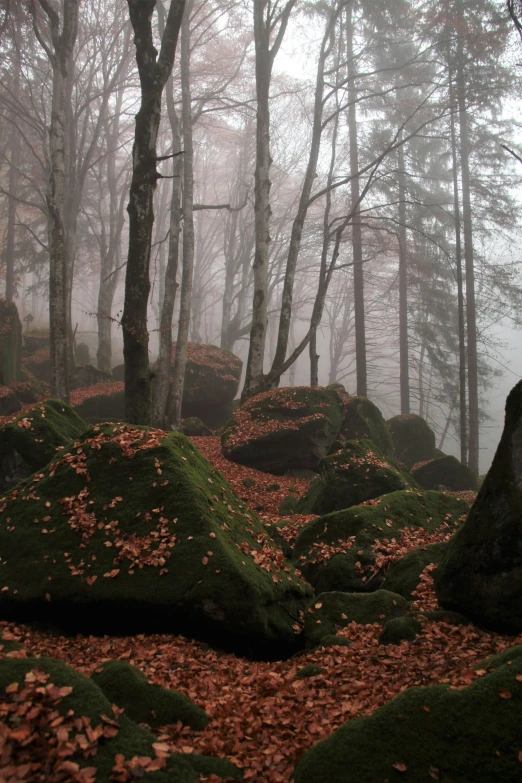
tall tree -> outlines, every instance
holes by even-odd
[[[129,248],[125,284],[125,301],[122,319],[125,367],[125,417],[130,423],[150,424],[152,412],[151,391],[152,372],[149,366],[147,312],[150,284],[149,267],[154,216],[153,195],[160,175],[157,170],[157,141],[161,112],[162,93],[172,69],[185,4],[184,0],[172,0],[163,33],[159,55],[154,45],[152,18],[157,0],[127,0],[135,38],[136,55],[141,87],[141,104],[137,115],[133,151],[133,169],[128,210],[129,214]]]

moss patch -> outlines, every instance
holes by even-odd
[[[409,468],[417,463],[433,459],[435,455],[435,436],[432,429],[423,418],[415,414],[400,414],[388,420],[387,424],[393,443],[396,458]]]
[[[308,751],[298,764],[294,774],[295,783],[314,783],[318,780],[352,783],[373,783],[386,780],[428,781],[432,779],[457,783],[490,783],[494,781],[519,781],[521,774],[520,716],[522,709],[522,658],[518,658],[510,665],[502,666],[478,680],[464,690],[456,691],[440,685],[412,688],[395,698],[371,716],[354,719]]]
[[[236,649],[242,640],[253,656],[278,652],[281,657],[297,642],[299,611],[304,608],[311,591],[266,532],[258,518],[237,500],[226,481],[182,434],[122,426],[90,428],[71,450],[62,452],[43,471],[19,485],[0,504],[0,584],[9,588],[0,594],[0,613],[4,618],[39,617],[62,627],[111,631],[163,630],[171,633],[187,632],[202,639],[219,639],[222,645]]]
[[[400,644],[402,640],[413,641],[422,632],[422,626],[418,619],[410,614],[405,616],[390,619],[385,624],[383,632],[379,638],[380,644]]]
[[[405,490],[395,492],[368,503],[328,514],[311,521],[301,530],[296,541],[292,558],[305,577],[314,587],[316,592],[345,591],[372,591],[381,586],[383,575],[375,568],[375,555],[371,546],[378,540],[382,542],[393,537],[397,538],[405,528],[422,528],[432,532],[444,526],[451,530],[469,509],[464,501],[443,493],[432,491],[425,492]]]
[[[467,466],[463,465],[456,457],[446,455],[415,466],[412,470],[412,475],[419,485],[425,489],[435,489],[441,486],[454,491],[460,491],[477,490],[477,479]]]
[[[71,392],[71,403],[75,408],[78,414],[87,422],[91,424],[119,421],[123,420],[125,413],[124,382],[114,381],[110,383],[97,383],[92,386]]]
[[[342,450],[322,459],[319,466],[321,476],[312,482],[308,491],[298,502],[295,509],[296,513],[311,514],[326,514],[333,511],[345,509],[398,490],[417,488],[415,481],[382,455],[370,441],[362,441],[346,441]]]
[[[227,458],[244,465],[280,475],[290,469],[316,469],[321,458],[327,455],[341,427],[341,409],[340,398],[336,392],[314,387],[287,387],[264,392],[253,397],[237,408],[222,436],[223,453]]]
[[[208,723],[208,717],[204,711],[183,694],[149,683],[142,673],[125,661],[110,661],[95,671],[90,677],[111,702],[125,709],[125,714],[136,723],[146,723],[151,726],[161,726],[179,721],[197,730],[203,730]]]
[[[369,440],[385,457],[393,457],[394,451],[390,433],[380,410],[375,404],[365,397],[359,396],[349,396],[338,391],[343,402],[343,418],[341,430],[339,434],[339,448],[343,448],[346,441],[363,440]]]
[[[398,593],[409,600],[420,581],[420,577],[427,565],[434,563],[439,564],[443,556],[446,545],[445,543],[436,543],[423,547],[418,547],[408,552],[402,557],[391,564],[387,570],[382,584],[382,588]]]
[[[378,623],[382,623],[389,619],[400,615],[407,611],[408,603],[403,597],[385,590],[378,590],[372,593],[353,593],[337,592],[321,593],[311,604],[305,614],[305,634],[307,646],[314,647],[321,643],[324,636],[336,635],[337,631],[353,622],[363,625]]]

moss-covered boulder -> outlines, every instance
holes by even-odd
[[[80,674],[59,661],[49,658],[6,658],[0,659],[0,696],[3,728],[7,735],[3,746],[2,769],[38,769],[36,780],[90,781],[129,780],[137,778],[152,783],[197,783],[203,773],[240,779],[241,773],[235,766],[226,760],[205,756],[171,753],[165,743],[158,742],[152,733],[139,726],[108,699],[94,681]]]
[[[480,678],[464,690],[453,690],[443,685],[410,688],[370,716],[353,719],[306,752],[294,771],[294,783],[315,783],[319,780],[327,780],[331,783],[375,783],[382,781],[404,780],[418,783],[436,780],[458,783],[490,783],[494,781],[517,783],[521,778],[520,716],[522,712],[522,659],[518,657],[509,665],[504,665]]]
[[[0,417],[10,416],[21,410],[22,404],[16,390],[10,387],[0,385]]]
[[[43,349],[49,349],[50,343],[50,335],[48,330],[44,329],[34,329],[31,331],[27,331],[23,333],[23,350],[26,355],[34,354]]]
[[[425,489],[433,489],[443,486],[452,491],[460,491],[477,490],[477,479],[469,468],[461,463],[455,456],[446,455],[428,461],[412,468],[412,476],[421,487]]]
[[[446,547],[446,543],[435,543],[430,545],[415,548],[409,551],[402,557],[392,563],[386,571],[382,585],[383,589],[389,590],[398,593],[409,600],[420,583],[420,576],[427,566],[434,563],[438,565],[441,561]]]
[[[393,457],[394,451],[391,436],[388,428],[380,410],[375,404],[365,397],[359,396],[349,396],[340,391],[338,391],[343,403],[343,420],[338,442],[333,447],[343,448],[346,441],[361,440],[371,441],[381,454],[387,457]]]
[[[507,398],[504,430],[494,459],[465,523],[448,543],[444,559],[435,572],[435,586],[439,601],[443,606],[456,610],[483,626],[511,633],[519,633],[522,629],[522,380],[512,390]]]
[[[188,437],[205,437],[212,436],[212,432],[201,419],[194,417],[182,419],[182,432]]]
[[[0,386],[8,386],[17,381],[20,381],[22,342],[22,328],[17,308],[13,302],[0,298]]]
[[[149,683],[144,675],[137,669],[125,661],[112,660],[96,669],[91,678],[111,702],[124,709],[127,716],[136,723],[145,723],[153,727],[179,722],[196,730],[203,730],[208,723],[209,719],[205,712],[182,693]]]
[[[85,429],[85,423],[69,405],[57,400],[48,400],[38,404],[29,412],[20,414],[14,420],[0,428],[0,491],[5,491],[44,466],[56,455],[56,451],[80,436]]]
[[[232,461],[270,473],[283,474],[289,469],[306,469],[317,470],[320,460],[327,455],[340,430],[342,421],[340,397],[337,392],[316,387],[285,387],[261,393],[251,398],[236,409],[231,420],[222,435],[223,454]]]
[[[414,641],[422,630],[422,626],[419,620],[412,614],[407,615],[390,619],[385,623],[383,632],[379,638],[379,643],[386,645],[389,644],[399,644],[403,641]]]
[[[22,364],[37,380],[46,384],[50,384],[51,379],[50,360],[50,352],[49,347],[42,347],[28,355],[22,355]]]
[[[343,449],[322,459],[319,464],[320,476],[312,482],[307,493],[296,503],[295,512],[305,514],[324,514],[347,508],[395,491],[416,488],[416,483],[408,475],[380,453],[370,441],[346,441]]]
[[[0,502],[0,584],[9,588],[0,593],[0,618],[43,618],[57,626],[85,632],[159,631],[185,634],[256,656],[282,656],[298,647],[299,615],[313,593],[267,534],[258,518],[238,501],[225,480],[183,434],[135,428],[125,425],[92,428],[41,472],[21,483]]]
[[[102,383],[109,383],[113,381],[112,375],[97,368],[90,364],[77,364],[71,372],[70,381],[70,390],[87,388]]]
[[[124,419],[125,412],[124,383],[118,381],[97,383],[89,387],[75,390],[71,394],[71,403],[79,415],[89,424],[120,421]]]
[[[446,531],[454,529],[468,510],[467,504],[462,500],[440,492],[403,490],[392,493],[373,501],[341,511],[333,512],[311,521],[301,529],[294,546],[292,559],[317,592],[344,591],[371,592],[381,587],[384,575],[382,570],[376,564],[376,544],[380,555],[387,555],[386,542],[393,538],[397,539],[406,528],[421,528],[431,532],[443,527]]]
[[[418,463],[433,459],[435,455],[435,436],[433,430],[423,418],[415,414],[402,414],[391,418],[386,422],[392,439],[395,455],[397,459],[409,468]]]
[[[408,607],[408,602],[401,596],[386,590],[378,590],[372,593],[357,593],[335,592],[321,593],[312,601],[305,614],[305,621],[304,630],[307,646],[314,647],[321,643],[322,639],[326,636],[335,635],[342,628],[353,622],[363,625],[385,622],[391,618],[400,616],[406,612]]]

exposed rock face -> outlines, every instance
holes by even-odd
[[[229,460],[270,473],[281,474],[290,469],[304,469],[317,470],[321,459],[327,455],[340,430],[342,420],[340,399],[336,391],[312,387],[285,387],[261,393],[248,400],[236,410],[222,436],[223,453]]]
[[[434,489],[440,486],[443,486],[453,491],[465,491],[477,489],[477,479],[469,468],[463,464],[454,456],[445,455],[416,466],[412,470],[412,476],[421,487],[425,489]]]
[[[301,529],[294,546],[292,560],[317,592],[343,591],[372,592],[381,587],[384,576],[376,565],[377,554],[374,548],[376,541],[380,542],[380,551],[385,551],[387,539],[398,538],[404,530],[421,528],[431,532],[443,528],[446,532],[457,527],[468,510],[468,506],[464,501],[440,492],[404,490],[392,493],[358,506],[328,514],[311,521]]]
[[[44,466],[56,455],[56,451],[81,435],[85,428],[85,423],[69,405],[57,400],[49,400],[36,405],[29,413],[21,414],[8,424],[0,428],[0,492],[5,491]]]
[[[361,441],[346,441],[343,449],[322,459],[319,465],[320,477],[313,481],[306,495],[299,499],[295,509],[297,513],[313,514],[324,514],[347,508],[398,490],[417,488],[416,484],[409,476],[387,460],[370,441]]]
[[[394,448],[396,458],[410,469],[414,464],[432,459],[436,456],[435,451],[435,436],[432,430],[423,418],[415,414],[402,414],[391,418],[387,422]]]
[[[4,385],[8,386],[15,382],[20,381],[22,340],[22,328],[17,309],[15,304],[0,298],[0,386]]]
[[[316,783],[321,780],[331,783],[375,783],[379,781],[404,779],[417,783],[433,780],[447,781],[453,783],[491,783],[497,781],[516,783],[520,780],[520,716],[522,709],[522,647],[516,647],[482,665],[490,671],[464,690],[453,690],[444,685],[410,688],[368,717],[354,718],[305,753],[294,771],[294,783]]]
[[[55,625],[84,631],[97,630],[111,633],[150,630],[187,634],[233,649],[247,650],[252,655],[281,657],[299,648],[299,612],[304,610],[313,593],[265,531],[258,518],[237,500],[226,481],[182,434],[120,426],[91,428],[68,450],[61,451],[53,462],[18,486],[0,502],[0,532],[0,581],[10,588],[0,594],[0,617],[47,619]]]
[[[504,430],[495,456],[465,523],[449,542],[444,559],[435,573],[436,594],[443,606],[454,609],[483,626],[512,633],[519,633],[522,629],[522,380],[512,390],[507,398]]]

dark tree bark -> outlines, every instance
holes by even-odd
[[[408,263],[407,240],[406,211],[406,176],[403,144],[398,147],[398,170],[397,174],[398,186],[398,213],[399,269],[399,351],[400,373],[400,394],[401,414],[410,414],[409,354],[408,325]],[[398,139],[402,141],[402,131]]]
[[[154,46],[151,21],[157,0],[127,0],[133,31],[141,89],[141,105],[137,115],[133,151],[133,171],[128,209],[129,217],[129,247],[125,285],[125,300],[122,320],[125,368],[125,415],[128,422],[147,425],[151,423],[151,386],[152,374],[149,364],[148,346],[147,309],[150,287],[149,271],[152,233],[154,219],[153,196],[160,175],[157,171],[157,138],[160,119],[162,92],[172,69],[184,7],[184,0],[172,0],[163,35],[159,56]]]

